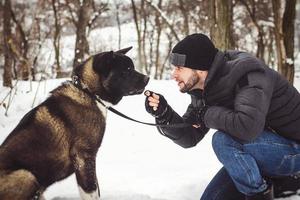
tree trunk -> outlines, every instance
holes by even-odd
[[[232,4],[232,0],[212,0],[208,3],[210,3],[210,25],[211,23],[210,30],[211,38],[214,43],[216,47],[222,50],[229,49],[234,47],[234,45],[231,27],[232,29],[232,11],[233,7]]]
[[[75,56],[73,66],[74,67],[81,63],[89,53],[89,45],[87,39],[87,29],[92,11],[92,1],[94,0],[83,0],[78,12],[78,20],[76,23],[76,35],[75,52]]]
[[[258,21],[256,17],[256,6],[257,2],[253,1],[240,0],[240,1],[245,7],[249,14],[250,18],[254,25],[257,29],[258,33],[257,45],[257,49],[256,56],[264,60],[265,58],[264,54],[265,50],[265,46],[264,35],[265,35],[263,29],[258,23]]]
[[[141,70],[143,63],[144,65],[142,54],[142,46],[141,33],[141,29],[139,25],[138,19],[136,6],[134,0],[131,0],[133,14],[136,30],[137,35],[138,51],[138,59],[137,59],[138,61],[137,68]]]
[[[286,3],[284,12],[283,17],[283,22],[282,26],[283,34],[284,45],[286,53],[286,58],[283,71],[284,71],[284,75],[292,85],[294,81],[295,66],[294,65],[294,46],[295,26],[296,6],[296,0],[287,0]]]
[[[56,77],[58,78],[62,78],[63,76],[63,74],[60,63],[60,32],[61,28],[60,21],[58,13],[59,5],[57,8],[57,6],[59,3],[60,2],[56,0],[52,0],[52,7],[54,14],[55,27],[54,31],[54,35],[53,44],[55,53],[56,67]]]
[[[295,9],[296,4],[295,0],[291,0],[283,2],[279,0],[272,0],[272,3],[274,15],[275,39],[276,43],[276,50],[277,58],[278,72],[282,74],[290,83],[293,83],[294,77],[294,35]],[[282,17],[283,5],[285,4],[284,13]]]
[[[5,58],[4,65],[3,84],[3,86],[12,87],[12,74],[13,58],[9,43],[12,39],[11,28],[11,14],[10,10],[11,4],[10,0],[5,0],[4,4],[3,19],[3,25],[4,53],[4,60]]]
[[[145,5],[145,0],[142,0],[141,4],[141,8],[140,10],[142,18],[140,21],[141,21],[140,25],[141,37],[141,41],[142,57],[141,62],[144,67],[145,71],[147,75],[150,75],[151,71],[150,70],[151,67],[148,61],[147,56],[149,56],[148,52],[147,54],[149,48],[146,48],[146,42],[148,27],[148,20],[146,12],[147,9],[145,8],[146,4]]]
[[[156,12],[155,21],[155,29],[157,34],[156,35],[156,41],[155,58],[155,74],[154,78],[157,79],[160,77],[161,67],[162,67],[160,60],[160,39],[162,30],[161,26],[160,17]],[[161,9],[162,5],[162,0],[159,0],[158,4],[158,8]]]
[[[272,4],[274,17],[274,31],[276,48],[277,62],[278,68],[278,72],[284,75],[284,71],[283,64],[286,57],[286,56],[283,39],[282,27],[281,10],[281,1],[279,0],[272,0]]]
[[[275,60],[276,56],[276,52],[274,50],[274,46],[276,46],[275,43],[275,38],[274,29],[269,29],[269,34],[268,32],[269,38],[266,43],[267,47],[267,54],[268,52],[267,57],[267,62],[270,67],[274,68],[275,65],[276,67],[276,62]]]
[[[22,79],[23,80],[29,80],[30,76],[31,76],[30,69],[30,65],[28,60],[28,56],[27,56],[29,48],[27,36],[25,32],[21,22],[17,20],[17,19],[13,10],[11,6],[10,8],[11,16],[17,27],[16,30],[16,40],[11,40],[11,42],[10,44],[13,51],[13,53],[19,62],[21,71],[20,76]]]
[[[122,38],[121,35],[122,37],[121,32],[121,24],[119,11],[120,9],[120,4],[116,2],[115,5],[116,3],[116,16],[118,31],[118,49],[121,49],[121,42]]]
[[[178,0],[179,2],[179,8],[182,13],[184,20],[184,31],[185,35],[189,35],[189,20],[188,18],[189,14],[187,10],[186,10],[184,6],[187,3],[182,0]]]

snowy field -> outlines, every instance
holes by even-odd
[[[182,148],[157,132],[156,128],[138,124],[119,117],[112,113],[108,113],[107,126],[105,135],[97,156],[97,176],[100,184],[101,196],[103,200],[198,200],[207,185],[216,172],[220,169],[221,165],[216,158],[211,147],[211,138],[213,131],[212,129],[203,140],[195,147],[187,149]],[[38,83],[18,82],[13,99],[6,116],[3,104],[0,108],[0,144],[10,132],[17,124],[24,114],[44,100],[49,94],[48,92],[65,80],[61,79],[59,80],[49,80]],[[174,81],[154,81],[152,79],[146,88],[155,91],[164,95],[169,103],[179,114],[183,114],[190,101],[189,95],[182,94],[178,91],[177,86]],[[51,186],[46,190],[45,194],[46,200],[79,200],[79,195],[74,174],[68,178]],[[136,95],[138,96],[125,97],[115,108],[134,118],[149,122],[154,122],[153,118],[144,110],[144,95]],[[9,92],[8,88],[3,88],[0,81],[0,103]],[[300,88],[300,80],[296,79],[297,88]],[[292,200],[300,199],[300,197],[288,198]]]

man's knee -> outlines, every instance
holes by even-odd
[[[218,132],[215,132],[212,138],[212,146],[215,153],[218,154],[222,151],[222,148],[224,151],[224,148],[223,148],[226,143],[226,136],[227,138],[226,134],[220,131],[216,131]]]
[[[216,155],[219,159],[226,157],[234,152],[243,150],[242,149],[242,144],[231,136],[230,135],[220,131],[216,131],[218,132],[215,132],[212,138],[212,146],[214,151]]]

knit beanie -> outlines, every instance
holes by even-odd
[[[182,40],[177,43],[172,50],[172,52],[170,55],[170,63],[173,65],[178,66],[182,66],[193,69],[205,71],[209,70],[211,66],[216,54],[218,50],[215,47],[211,40],[205,35],[203,34],[196,33],[194,34],[186,36],[183,40]]]

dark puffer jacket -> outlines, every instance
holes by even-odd
[[[247,53],[235,51],[229,51],[223,52],[219,51],[216,56],[207,76],[205,83],[204,90],[195,90],[190,92],[192,101],[182,118],[176,112],[172,110],[166,118],[156,122],[160,124],[171,124],[184,122],[196,124],[195,113],[205,104],[210,106],[204,116],[204,123],[209,128],[220,130],[238,139],[246,142],[254,139],[265,129],[269,129],[278,134],[287,138],[300,141],[300,94],[285,78],[275,71],[267,67],[262,61]],[[159,128],[161,133],[170,138],[176,143],[183,147],[190,147],[196,145],[204,136],[209,130],[191,127],[186,128]]]

